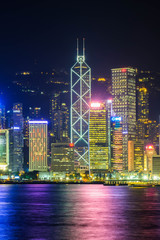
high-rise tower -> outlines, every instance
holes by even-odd
[[[144,71],[139,71],[137,79],[138,79],[137,84],[137,113],[136,132],[136,136],[137,140],[145,140],[149,137],[147,135],[149,124],[148,120],[149,118],[149,78],[148,73],[146,77],[146,73],[140,73]]]
[[[122,118],[118,116],[112,116],[111,119],[111,168],[112,170],[122,172],[123,170],[123,151],[122,147],[123,143],[122,130]]]
[[[0,129],[0,170],[6,170],[9,164],[9,130],[7,129]]]
[[[74,143],[75,147],[76,160],[80,161],[82,165],[85,164],[83,165],[89,164],[89,143],[88,139],[89,127],[89,116],[90,106],[89,106],[91,99],[91,70],[90,68],[85,61],[85,53],[84,38],[83,40],[83,55],[79,55],[78,40],[77,41],[77,61],[73,66],[71,69],[71,124],[71,142]]]
[[[38,121],[29,121],[29,171],[47,171],[48,167],[47,158],[47,148],[48,130],[48,122],[46,121],[40,121],[36,120]]]
[[[24,122],[23,116],[23,112],[22,103],[14,103],[13,106],[12,115],[12,119],[11,121],[13,125],[11,128],[13,128],[13,162],[10,164],[12,172],[15,173],[19,172],[23,169],[24,157],[23,149],[24,145],[23,137],[23,120]]]
[[[92,173],[97,173],[97,174],[101,173],[105,173],[108,168],[108,156],[107,137],[107,115],[106,106],[105,102],[91,102],[90,109],[90,115],[89,134],[89,140],[90,146],[89,150],[90,156],[90,168]]]
[[[6,116],[5,115],[5,106],[0,103],[0,129],[5,129]]]
[[[108,134],[107,138],[108,152],[108,166],[110,170],[111,168],[111,117],[113,113],[112,110],[112,99],[108,99],[106,102],[107,118],[107,136]]]
[[[121,117],[122,119],[122,124],[123,144],[123,170],[128,170],[128,140],[135,140],[136,134],[136,74],[137,70],[131,67],[127,67],[129,68],[120,68],[112,69],[112,84],[113,106],[113,110],[116,115]]]

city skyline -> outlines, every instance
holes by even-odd
[[[49,161],[49,156],[53,162],[54,153],[47,155],[47,151],[51,151],[51,143],[64,143],[64,147],[69,142],[74,145],[74,153],[78,153],[78,159],[74,158],[75,163],[80,162],[81,171],[86,171],[91,169],[99,174],[98,172],[115,171],[120,172],[144,171],[144,166],[151,170],[152,161],[151,150],[147,146],[153,146],[153,153],[157,156],[159,146],[158,139],[159,133],[158,131],[159,123],[149,118],[150,105],[148,100],[150,95],[149,86],[150,71],[138,73],[137,69],[131,67],[125,68],[116,68],[112,69],[112,98],[105,97],[106,105],[102,111],[100,102],[91,97],[91,88],[90,84],[91,78],[91,70],[85,61],[85,55],[79,55],[77,50],[77,61],[71,69],[71,82],[70,86],[71,90],[71,95],[66,91],[61,91],[57,89],[50,96],[50,115],[47,117],[40,113],[41,108],[29,108],[30,112],[28,117],[23,120],[23,108],[21,103],[13,103],[13,110],[6,112],[6,119],[5,116],[5,106],[1,105],[0,111],[1,115],[1,128],[13,130],[13,134],[9,142],[11,152],[9,159],[9,168],[14,174],[23,170],[22,165],[28,165],[26,157],[23,154],[23,139],[27,148],[28,143],[25,141],[29,138],[29,171],[42,171],[39,164],[39,156],[42,156],[40,148],[44,148],[40,142],[41,136],[37,142],[40,129],[32,130],[35,134],[30,145],[32,136],[30,138],[30,123],[47,123],[44,119],[52,119],[45,131],[49,130],[45,142],[45,147],[49,146],[45,150],[45,171],[50,168]],[[70,126],[69,125],[68,107],[65,103],[65,99],[64,94],[69,94],[71,99]],[[96,81],[104,87],[106,82],[106,78],[98,78]],[[89,161],[87,162],[89,169],[84,165],[81,160],[85,161],[84,155],[89,154]],[[38,159],[35,168],[30,168],[30,164],[35,161],[30,160],[35,153],[34,159]],[[30,72],[23,72],[19,75],[26,76],[30,76]],[[100,151],[99,156],[104,158],[104,163],[95,155]],[[26,125],[29,118],[29,133]],[[61,81],[56,83],[65,85],[65,82]],[[62,157],[62,165],[67,162]],[[74,131],[79,136],[73,137]],[[136,109],[138,110],[137,121],[136,120]],[[70,139],[68,136],[70,128],[71,132]],[[23,136],[23,124],[25,120],[24,132]],[[105,137],[101,139],[103,130]],[[67,151],[71,151],[69,143]],[[95,160],[95,165],[97,169],[93,169]],[[81,144],[83,139],[85,145]],[[137,86],[136,83],[136,74],[137,76]],[[68,152],[64,153],[67,157]],[[53,82],[52,78],[49,82]],[[32,154],[32,146],[34,150]],[[79,167],[75,165],[75,169]],[[85,118],[86,114],[89,117]],[[25,162],[22,161],[25,157]],[[106,171],[103,167],[106,166]],[[29,134],[27,138],[27,131]],[[98,142],[96,138],[97,134]]]
[[[79,239],[111,240],[116,239],[126,240],[139,239],[160,239],[160,234],[160,106],[160,69],[159,62],[160,50],[159,45],[160,39],[159,28],[160,22],[158,1],[134,0],[94,1],[14,1],[9,0],[1,2],[0,13],[0,162],[0,239],[16,240],[23,239],[74,240]]]
[[[118,39],[117,46],[114,41],[111,50],[113,54],[110,63],[110,75],[107,70],[103,65],[103,57],[99,60],[93,57],[93,54],[101,54],[102,47],[106,51],[103,44],[106,37],[106,30],[102,32],[104,39],[100,38],[95,41],[98,35],[91,41],[86,44],[87,41],[78,36],[75,40],[77,44],[72,52],[72,56],[74,63],[70,65],[70,73],[63,68],[63,60],[67,69],[70,62],[70,58],[67,54],[68,48],[63,52],[61,64],[59,66],[59,58],[57,58],[56,69],[47,64],[50,59],[49,53],[46,58],[46,63],[40,63],[36,57],[28,70],[25,66],[24,59],[21,55],[21,63],[25,70],[17,70],[20,65],[16,65],[17,71],[11,74],[9,65],[7,74],[11,75],[10,84],[6,81],[1,84],[1,96],[8,98],[6,102],[1,100],[0,117],[1,128],[6,129],[11,129],[10,140],[10,147],[12,155],[10,153],[10,162],[13,166],[10,168],[13,173],[19,172],[23,170],[22,164],[27,168],[37,170],[41,169],[43,164],[39,165],[39,159],[43,163],[44,156],[40,157],[41,155],[39,144],[43,145],[38,139],[40,129],[33,129],[33,134],[31,134],[30,123],[36,121],[42,122],[47,121],[45,139],[45,169],[50,172],[50,167],[53,160],[54,152],[51,157],[51,143],[63,143],[66,147],[69,142],[74,145],[74,153],[75,169],[80,169],[77,171],[89,171],[89,177],[91,164],[93,172],[98,170],[97,176],[99,176],[99,171],[113,171],[122,172],[133,171],[137,169],[144,170],[142,162],[145,157],[142,153],[147,144],[153,144],[156,153],[158,153],[158,146],[159,110],[153,106],[153,96],[160,91],[158,81],[160,77],[160,73],[149,69],[141,68],[138,59],[140,51],[135,51],[136,60],[134,65],[134,55],[132,51],[134,38],[130,38],[129,48],[131,51],[127,59],[124,47],[123,57],[119,59],[119,51],[127,41],[127,34],[134,34],[133,25],[130,26],[130,18],[136,8],[131,3],[127,5],[123,6],[123,0],[122,4],[119,9],[119,13],[115,12],[114,14],[128,14],[127,10],[131,7],[133,7],[128,23],[125,23],[128,30],[124,32],[118,27],[112,27],[118,22],[113,20],[111,26],[112,30],[111,40],[117,35]],[[61,40],[57,45],[54,57],[63,50],[63,44],[68,44],[65,37],[62,44]],[[44,54],[41,39],[37,43],[41,57]],[[95,102],[103,104],[103,111],[98,108],[91,108]],[[22,25],[24,18],[27,19],[25,15],[29,5],[26,5],[22,19]],[[16,11],[21,8],[20,5],[14,13],[12,10],[16,20],[19,15]],[[29,149],[29,161],[23,153]],[[35,40],[35,36],[33,32],[33,37],[28,44],[32,44]],[[83,3],[76,16],[81,15]],[[61,9],[56,4],[54,9],[64,10],[64,5]],[[134,42],[134,47],[139,48],[139,42]],[[98,21],[96,16],[94,21],[98,24],[104,25]],[[99,135],[98,140],[96,140],[96,132],[100,131]],[[34,3],[29,10],[32,12],[35,7]],[[122,45],[120,37],[126,38]],[[104,132],[103,140],[101,139],[102,127]],[[8,107],[9,100],[14,108]],[[36,10],[40,10],[43,5],[40,4]],[[65,30],[57,37],[62,37],[66,30]],[[62,157],[61,165],[65,164],[64,158]],[[153,118],[152,109],[157,113]],[[30,166],[35,163],[35,158],[37,162],[34,168]],[[91,16],[90,12],[87,16],[88,22]],[[74,11],[75,6],[66,12]],[[83,29],[86,29],[88,23],[87,21]],[[145,64],[145,55],[143,52],[143,60]],[[113,11],[115,6],[109,5]],[[99,40],[101,43],[101,51],[99,48]],[[20,23],[15,31],[17,31],[21,25]],[[92,34],[92,32],[88,36],[89,41]],[[25,62],[29,60],[26,54]],[[3,93],[3,83],[6,87]],[[93,52],[91,48],[96,44]],[[119,48],[115,56],[115,49]],[[57,71],[58,66],[63,69]],[[33,31],[31,27],[27,32]],[[31,58],[35,55],[33,50]],[[99,64],[101,68],[100,74],[97,74],[100,69]],[[35,11],[34,18],[38,15]],[[92,63],[91,68],[88,62]],[[34,135],[33,140],[30,134]],[[85,5],[86,9],[90,5]],[[124,20],[124,15],[120,20]],[[69,47],[74,47],[71,43]],[[11,148],[11,143],[13,143],[13,148]],[[68,147],[66,151],[71,151]],[[101,157],[105,160],[101,162]],[[64,60],[67,56],[68,61]],[[66,20],[72,19],[72,16]],[[76,23],[79,24],[79,18]],[[78,26],[76,31],[79,32]],[[61,20],[63,22],[64,15]],[[29,129],[27,125],[29,121]],[[99,157],[95,155],[99,153]],[[134,27],[139,26],[135,24]]]

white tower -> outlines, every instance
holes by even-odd
[[[89,106],[91,99],[91,71],[90,67],[86,64],[85,59],[85,53],[84,38],[83,41],[83,55],[79,55],[78,40],[77,38],[77,61],[73,66],[71,69],[71,141],[75,146],[76,160],[80,161],[81,165],[89,165],[89,141],[88,137],[89,133],[89,111],[90,107]]]

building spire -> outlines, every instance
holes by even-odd
[[[83,56],[85,60],[85,38],[83,38]]]
[[[77,61],[80,62],[78,61],[85,62],[85,38],[83,38],[83,50],[82,54],[79,55],[79,40],[77,37]],[[81,51],[80,50],[80,52],[81,52]]]
[[[77,39],[77,57],[78,59],[79,51],[79,45],[78,47],[79,43],[78,38]]]

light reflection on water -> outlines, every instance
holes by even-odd
[[[82,239],[99,239],[97,240],[106,239],[122,240],[135,239],[160,239],[160,195],[159,188],[129,188],[125,186],[111,186],[109,187],[101,185],[49,185],[51,184],[33,185],[0,185],[0,239],[14,240],[21,239],[34,239],[38,240],[53,239],[67,239],[71,240]]]

